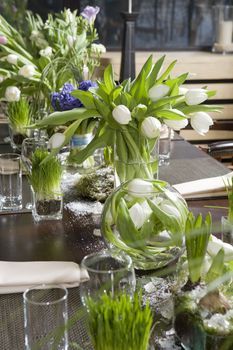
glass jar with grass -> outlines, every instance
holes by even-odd
[[[29,175],[29,179],[32,189],[32,197],[33,201],[32,206],[32,213],[35,221],[50,220],[58,220],[62,219],[63,205],[63,200],[61,190],[61,186],[62,166],[59,160],[54,156],[50,154],[47,150],[43,149],[36,149],[32,157],[31,173]]]
[[[175,307],[174,328],[183,348],[190,350],[218,350],[220,349],[229,350],[233,349],[233,271],[232,267],[233,259],[233,252],[230,257],[226,244],[218,243],[218,239],[211,235],[212,225],[212,221],[209,213],[203,221],[201,214],[195,218],[191,212],[186,223],[185,236],[187,257],[187,261],[181,267],[179,275],[182,287],[176,294],[174,300]]]
[[[228,210],[227,216],[223,216],[221,221],[222,227],[222,239],[223,241],[233,245],[233,176],[230,181],[228,178],[228,183],[226,184],[226,188],[228,199],[228,205],[227,212]]]

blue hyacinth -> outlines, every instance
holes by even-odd
[[[64,111],[71,110],[75,108],[79,108],[84,106],[83,105],[80,100],[74,97],[70,94],[73,90],[77,90],[76,89],[72,84],[68,83],[65,83],[63,87],[61,91],[62,92],[56,92],[52,93],[51,98],[51,103],[55,111]],[[91,87],[96,87],[97,85],[96,83],[91,81],[92,80],[85,80],[87,81],[82,81],[79,85],[79,90],[86,91]]]

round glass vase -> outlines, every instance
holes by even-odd
[[[149,139],[143,136],[141,132],[136,129],[128,127],[123,128],[120,130],[116,130],[115,134],[114,155],[114,162],[115,184],[116,186],[127,181],[135,178],[158,179],[159,146],[159,138]]]
[[[52,193],[48,195],[43,195],[36,193],[32,188],[32,213],[33,217],[36,222],[50,220],[61,220],[63,216],[63,197],[61,193]]]
[[[233,350],[233,299],[231,296],[231,300],[226,299],[230,306],[231,309],[225,310],[226,305],[223,301],[223,294],[217,289],[206,294],[206,285],[198,285],[190,291],[182,291],[175,295],[174,300],[174,328],[177,336],[183,348],[189,350],[217,350],[221,349],[228,350]]]
[[[67,159],[67,166],[77,168],[79,172],[84,172],[89,169],[92,168],[93,164],[92,157],[90,157],[83,162],[84,163],[78,164],[76,161],[76,155],[86,146],[90,143],[93,138],[93,134],[91,133],[88,133],[84,134],[74,134],[70,142],[70,153]]]
[[[101,226],[102,234],[108,246],[111,248],[115,247],[128,254],[132,259],[136,269],[147,270],[162,268],[178,258],[182,251],[183,235],[185,223],[188,211],[186,203],[179,193],[172,189],[166,182],[155,180],[151,180],[133,179],[125,183],[116,189],[109,197],[105,203],[102,215]]]

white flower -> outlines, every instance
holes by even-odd
[[[158,137],[160,134],[161,124],[159,120],[158,119],[151,116],[145,118],[142,123],[141,126],[141,130],[143,135],[151,139],[154,138]]]
[[[208,99],[208,94],[207,96],[206,90],[202,89],[190,89],[185,95],[185,101],[187,105],[197,105],[203,102]]]
[[[145,196],[150,195],[154,192],[154,188],[152,183],[144,180],[137,178],[132,180],[128,183],[128,191],[129,191],[131,196],[136,197],[147,197]]]
[[[87,65],[84,65],[83,68],[83,78],[84,80],[88,80],[89,76],[89,69]]]
[[[180,95],[184,95],[189,91],[187,87],[186,89],[185,87],[181,85],[179,88],[179,93],[178,94]]]
[[[168,201],[164,200],[160,205],[160,209],[166,213],[166,214],[174,216],[178,219],[180,219],[181,216],[179,210]]]
[[[190,122],[192,127],[195,131],[201,135],[203,135],[209,131],[209,127],[214,124],[212,119],[207,113],[203,112],[197,112],[193,114],[192,113]]]
[[[41,49],[46,49],[44,48],[48,47],[49,43],[42,37],[38,37],[35,42],[36,46]]]
[[[16,86],[8,86],[6,89],[5,93],[5,97],[8,102],[13,102],[18,101],[20,100],[20,96],[21,92]]]
[[[160,99],[166,96],[168,93],[170,89],[169,86],[168,86],[164,84],[160,84],[158,85],[154,85],[151,89],[150,87],[149,93],[148,91],[149,96],[153,102],[155,102]]]
[[[210,239],[207,248],[207,252],[212,256],[214,257],[219,251],[222,247],[224,250],[224,254],[225,252],[224,259],[225,261],[229,261],[233,260],[233,246],[230,244],[226,243],[212,235],[211,234]]]
[[[106,47],[102,44],[97,44],[93,43],[91,46],[91,50],[93,53],[100,54],[106,53]]]
[[[16,65],[18,60],[18,56],[14,54],[9,54],[6,58],[7,62],[11,64]]]
[[[39,51],[39,54],[43,57],[51,57],[52,53],[52,47],[48,46],[46,48]]]
[[[56,133],[54,134],[50,137],[50,138],[48,143],[50,148],[52,149],[61,147],[63,144],[65,140],[65,135],[62,133]]]
[[[26,78],[30,78],[35,75],[35,69],[33,65],[28,64],[26,65],[25,65],[19,69],[18,74],[24,76]]]
[[[1,75],[0,76],[0,83],[1,83],[5,80],[5,76]]]
[[[119,105],[115,107],[112,112],[112,115],[115,120],[116,121],[120,124],[123,125],[127,125],[131,120],[131,113],[129,109],[124,105]]]
[[[69,47],[73,47],[75,43],[77,38],[75,37],[77,36],[68,35],[67,38],[68,43]]]
[[[129,209],[129,213],[132,220],[136,228],[139,229],[143,226],[144,222],[148,219],[152,211],[146,201],[144,201],[142,206],[138,203],[136,203]],[[146,210],[145,203],[149,208],[149,210]]]
[[[179,130],[186,127],[188,124],[188,119],[184,118],[185,119],[177,120],[164,119],[164,123],[168,126],[174,130]]]

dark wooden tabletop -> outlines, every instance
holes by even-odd
[[[24,210],[17,213],[10,213],[0,212],[0,260],[18,261],[41,260],[57,260],[74,261],[79,263],[86,254],[102,249],[104,247],[104,243],[101,237],[96,237],[93,233],[93,229],[98,227],[98,220],[100,217],[95,220],[89,220],[87,225],[88,217],[81,215],[80,216],[65,207],[63,220],[59,221],[51,221],[36,223],[33,220],[31,212]],[[159,178],[167,181],[171,184],[179,183],[204,178],[226,174],[230,170],[192,145],[178,137],[172,141],[172,149],[170,165],[161,167],[159,171]],[[189,206],[192,211],[196,213],[201,211],[204,213],[210,210],[204,207],[207,204],[214,204],[211,200],[201,201],[190,201]],[[3,137],[4,133],[0,126],[0,153],[8,152],[10,149],[9,145],[3,143]],[[28,201],[30,193],[26,178],[24,178],[23,200],[24,204]],[[212,210],[215,222],[220,220],[221,216],[225,214],[222,210]],[[218,200],[219,205],[227,204],[225,199]],[[218,202],[214,201],[215,206]]]

